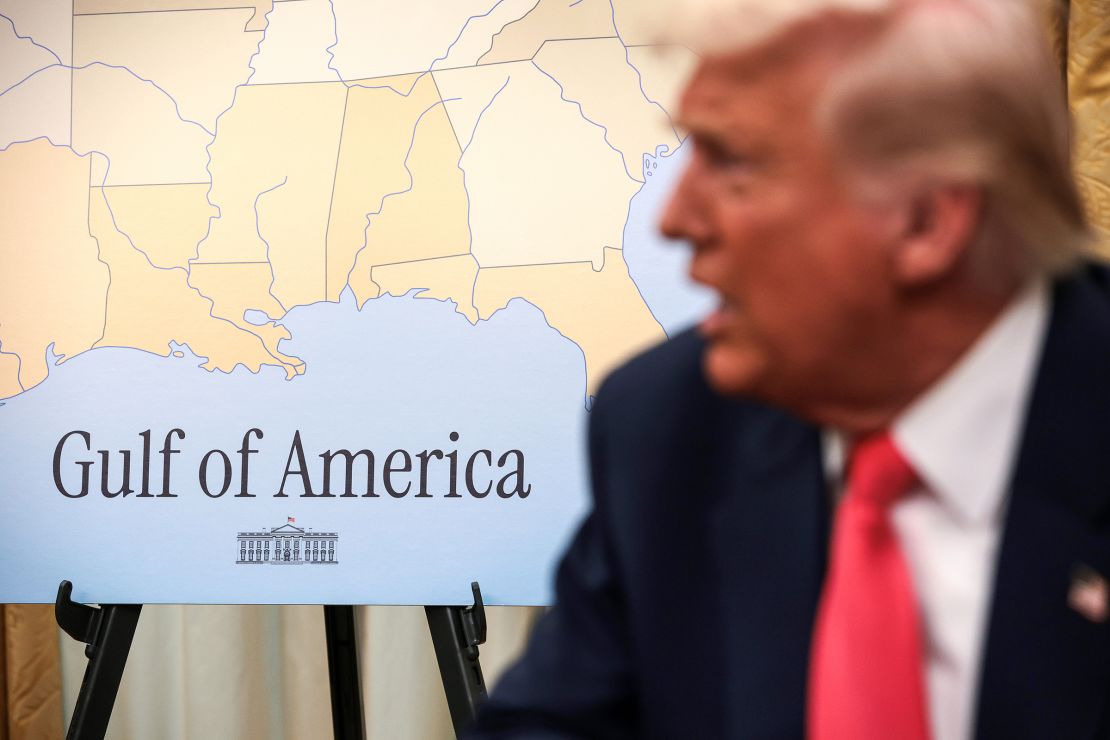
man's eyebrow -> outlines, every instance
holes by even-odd
[[[719,134],[716,134],[710,131],[710,127],[703,123],[699,123],[698,119],[691,119],[678,114],[673,120],[675,128],[688,134],[693,134],[703,139],[715,136],[719,138]]]
[[[709,128],[687,118],[680,116],[676,116],[673,120],[675,128],[684,132],[688,135],[692,135],[703,141],[720,140],[720,135],[709,130]]]
[[[682,129],[687,135],[692,137],[701,144],[714,150],[728,151],[738,148],[739,141],[731,139],[724,134],[704,126],[700,126],[685,119],[676,119],[675,123],[676,127]]]

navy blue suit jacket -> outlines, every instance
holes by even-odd
[[[805,693],[810,635],[825,569],[830,515],[818,429],[780,411],[714,394],[702,378],[700,339],[688,332],[633,360],[606,381],[591,417],[589,437],[594,505],[557,570],[557,606],[541,620],[524,658],[504,676],[478,720],[475,737],[596,738],[803,738]],[[1066,603],[1075,565],[1086,565],[1110,578],[1110,274],[1089,265],[1054,285],[1049,329],[1024,427],[999,554],[975,718],[979,738],[1110,738],[1110,624],[1088,621]]]

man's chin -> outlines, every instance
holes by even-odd
[[[728,396],[751,396],[758,395],[759,380],[762,376],[765,365],[752,351],[711,343],[706,349],[702,360],[703,370],[708,384],[718,393]]]

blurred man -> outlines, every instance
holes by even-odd
[[[478,735],[491,737],[924,739],[1110,737],[1110,274],[1081,259],[1087,233],[1069,167],[1064,97],[1033,8],[1020,0],[912,0],[854,8],[830,2],[791,14],[792,3],[769,0],[712,16],[701,35],[711,43],[684,95],[681,116],[694,156],[663,217],[663,231],[693,244],[692,276],[720,293],[720,307],[697,328],[632,361],[605,383],[590,422],[594,506],[559,567],[556,608],[542,622],[523,661],[506,675],[479,722]],[[737,42],[747,17],[765,22],[756,37]]]

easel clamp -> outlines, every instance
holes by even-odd
[[[487,625],[483,599],[478,582],[471,582],[473,604],[462,609],[460,614],[460,618],[467,646],[467,657],[472,660],[476,660],[479,654],[478,647],[486,641],[487,631]]]
[[[55,614],[57,623],[69,636],[80,642],[86,643],[85,651],[86,657],[91,659],[95,653],[98,642],[98,636],[104,612],[101,608],[91,607],[72,600],[72,583],[66,579],[60,583],[55,606]]]

